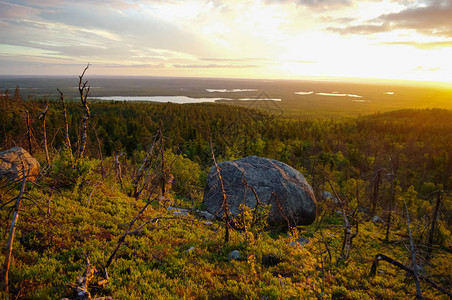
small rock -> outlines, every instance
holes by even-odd
[[[190,246],[190,248],[186,250],[185,249],[185,253],[189,253],[189,254],[193,252],[196,248],[194,246]]]
[[[216,219],[214,215],[206,211],[198,211],[198,215],[203,218],[207,220],[210,220],[211,221]]]
[[[333,199],[334,197],[330,192],[326,191],[325,190],[322,194],[322,197],[325,199]]]
[[[241,258],[242,257],[239,251],[237,250],[233,250],[230,254],[229,252],[228,259],[229,261],[233,260],[237,260]]]
[[[173,211],[173,215],[180,216],[188,216],[188,212],[186,211]]]
[[[204,224],[204,225],[211,226],[213,225],[213,222],[209,221],[206,221]]]
[[[373,223],[384,223],[385,221],[378,216],[374,216],[372,220]]]

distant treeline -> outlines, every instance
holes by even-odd
[[[89,141],[86,155],[93,157],[99,157],[98,139],[104,156],[125,152],[132,163],[139,163],[152,142],[154,136],[161,124],[167,147],[181,153],[204,168],[211,166],[210,139],[220,160],[227,160],[252,155],[264,156],[280,160],[305,172],[318,194],[326,176],[336,176],[339,183],[344,182],[351,178],[362,178],[370,182],[377,171],[384,168],[386,174],[395,173],[401,185],[405,189],[412,185],[419,191],[425,181],[440,184],[447,190],[452,186],[452,111],[440,109],[404,110],[349,119],[335,120],[295,120],[276,117],[261,111],[220,104],[195,104],[104,102],[90,104],[91,115],[88,128]],[[24,101],[19,97],[3,97],[0,110],[1,150],[18,144],[27,149],[27,111],[29,111],[32,137],[32,152],[42,149],[42,125],[38,117],[45,105],[44,99]],[[61,101],[50,101],[46,124],[49,147],[57,152],[64,143],[64,122]],[[70,140],[72,145],[77,145],[80,131],[80,121],[83,113],[81,105],[75,101],[67,104]]]

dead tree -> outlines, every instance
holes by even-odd
[[[378,266],[379,261],[385,261],[393,265],[398,267],[407,272],[413,275],[414,275],[414,269],[410,268],[402,263],[395,260],[383,254],[377,254],[374,259],[372,264],[370,273],[369,274],[370,277],[375,277]],[[426,277],[421,274],[419,274],[419,279],[420,279],[426,282],[434,288],[449,296],[450,297],[452,297],[452,293],[448,291],[430,279]]]
[[[27,126],[27,130],[28,146],[30,155],[32,155],[32,131],[31,127],[30,114],[28,110],[26,110]]]
[[[416,255],[412,236],[411,229],[410,218],[409,214],[408,207],[405,201],[404,202],[405,208],[406,210],[407,224],[409,236],[410,245],[410,249],[412,258],[412,266],[416,287],[416,297],[418,298],[422,298],[419,280],[418,268],[416,260]]]
[[[396,209],[395,192],[395,183],[393,177],[391,180],[390,203],[390,207],[387,218],[386,230],[385,239],[386,242],[389,242],[390,235],[390,231],[392,220],[392,214],[395,209]]]
[[[156,136],[155,134],[154,140],[141,165],[137,172],[137,174],[134,183],[134,194],[133,194],[136,199],[138,199],[138,198],[145,186],[152,166],[152,164],[154,153],[154,149],[157,143],[160,136],[160,130],[158,130]],[[142,171],[148,161],[150,158],[149,165],[142,188],[138,189],[139,183],[142,179],[143,175]]]
[[[437,197],[437,199],[435,207],[432,215],[432,219],[431,228],[429,233],[429,237],[427,247],[428,247],[427,251],[426,260],[430,261],[433,245],[434,234],[438,217],[439,212],[439,208],[441,204],[441,200],[442,192],[443,191],[440,190],[436,191]]]
[[[371,216],[374,217],[376,212],[376,209],[378,201],[379,191],[382,177],[381,174],[384,169],[379,169],[376,173],[373,186],[372,200],[371,205]]]
[[[117,176],[120,183],[121,189],[123,189],[122,172],[121,166],[119,161],[119,157],[122,157],[120,156],[125,155],[125,152],[124,152],[120,154],[115,156],[114,158],[114,162],[115,166],[116,176]]]
[[[24,196],[27,181],[27,177],[25,173],[25,168],[23,165],[23,173],[22,184],[14,206],[14,209],[11,223],[5,253],[5,260],[3,265],[2,274],[2,289],[8,294],[8,276],[10,265],[15,232],[17,226],[20,209],[21,202]]]
[[[88,81],[83,81],[83,78],[86,72],[90,65],[88,64],[85,68],[83,72],[79,77],[79,83],[78,87],[81,103],[84,109],[84,115],[81,122],[81,130],[80,143],[78,153],[78,158],[82,157],[86,148],[87,140],[87,122],[91,115],[87,100],[90,90],[90,86],[88,86]]]
[[[358,233],[358,223],[356,220],[356,232],[352,234],[352,231],[350,222],[346,212],[346,207],[345,203],[341,200],[338,194],[328,178],[326,178],[326,180],[329,184],[341,208],[341,212],[344,222],[345,226],[344,231],[344,238],[340,256],[339,257],[338,261],[343,260],[341,259],[347,260],[350,256],[350,254],[352,246],[353,239],[355,238]]]
[[[211,151],[213,161],[216,169],[216,173],[219,179],[222,195],[223,197],[222,208],[224,212],[225,228],[225,242],[227,243],[229,240],[230,220],[229,207],[226,193],[223,180],[221,174],[221,170],[217,164],[213,149],[212,141],[210,141]]]
[[[43,121],[42,125],[43,135],[44,142],[43,140],[45,153],[46,158],[46,162],[50,165],[50,159],[48,149],[47,141],[46,124],[46,115],[48,111],[49,107],[48,103],[46,103],[46,106],[42,112],[38,115],[38,119],[41,119],[41,117]]]
[[[72,158],[72,153],[71,142],[69,136],[69,129],[67,113],[64,97],[64,94],[58,89],[57,89],[60,94],[60,99],[62,103],[63,112],[65,125],[65,140],[67,148],[70,158]]]
[[[165,197],[166,191],[166,174],[165,165],[164,146],[164,138],[162,133],[161,135],[161,140],[160,138],[161,145],[160,149],[161,155],[161,171],[162,175],[161,180],[161,194],[164,198]],[[162,121],[160,132],[162,132],[163,123]]]
[[[103,179],[105,175],[104,171],[103,158],[101,144],[96,128],[93,125],[93,130],[97,141],[99,154],[101,166],[101,173]]]

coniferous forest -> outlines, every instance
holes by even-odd
[[[452,183],[452,111],[443,109],[408,109],[349,118],[321,119],[286,118],[265,111],[218,103],[190,104],[123,102],[90,102],[86,88],[80,78],[80,100],[64,101],[64,94],[54,99],[37,98],[24,100],[18,92],[0,96],[0,151],[21,146],[40,162],[40,173],[35,179],[1,180],[0,192],[2,288],[0,299],[75,299],[74,291],[89,292],[91,298],[114,299],[411,299],[417,296],[429,299],[451,299],[452,241],[451,237]],[[202,199],[207,177],[215,156],[218,162],[250,156],[256,155],[281,161],[300,171],[313,188],[317,203],[317,218],[312,225],[287,228],[274,228],[265,223],[266,208],[256,211],[244,207],[242,213],[233,220],[206,220],[200,214],[203,210]],[[225,232],[230,226],[229,238],[225,241]]]

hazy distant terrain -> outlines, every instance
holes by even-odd
[[[373,83],[375,84],[363,83],[316,81],[271,80],[183,78],[143,77],[104,77],[92,76],[87,78],[91,87],[91,98],[119,96],[123,97],[132,96],[186,96],[192,98],[206,98],[231,104],[264,109],[276,114],[282,114],[288,117],[305,117],[326,118],[342,116],[355,116],[407,108],[426,108],[435,107],[452,109],[452,87],[448,89],[444,86],[432,86]],[[58,96],[57,88],[64,92],[67,97],[77,97],[78,77],[12,77],[0,76],[0,89],[4,92],[7,88],[12,95],[17,85],[21,90],[21,95],[25,98],[31,96],[53,98]],[[281,101],[249,101],[253,99],[281,99]],[[248,99],[244,101],[239,99]]]

